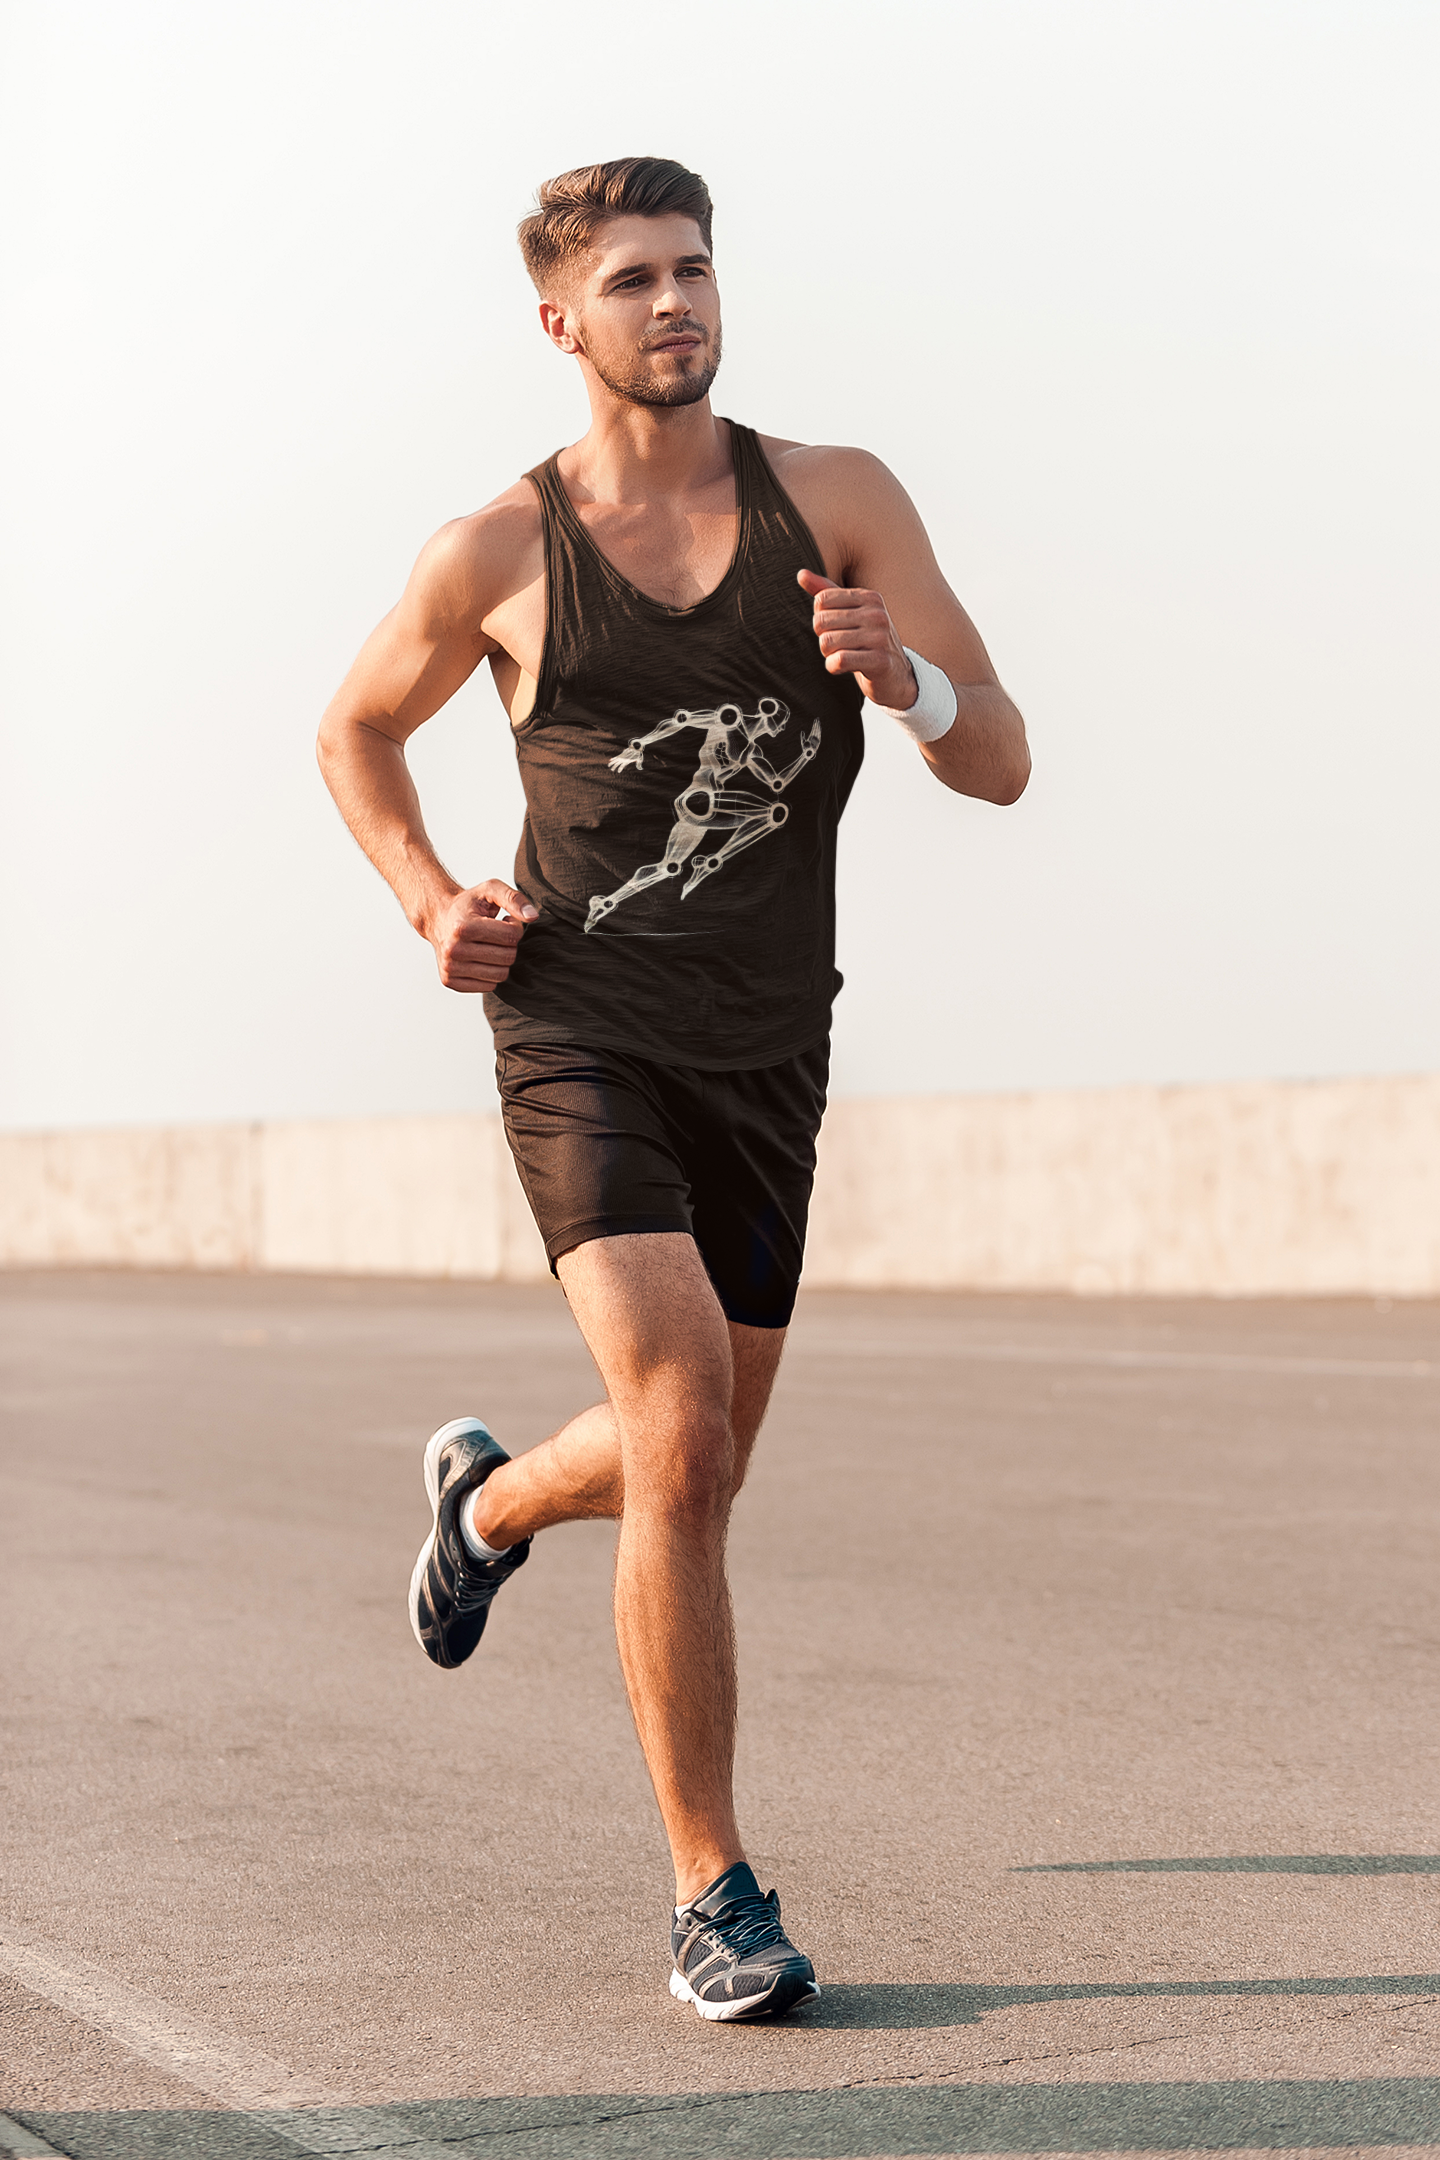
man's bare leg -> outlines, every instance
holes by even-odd
[[[619,1519],[624,1512],[621,1444],[609,1401],[588,1406],[544,1442],[518,1456],[491,1475],[476,1501],[476,1529],[497,1551],[558,1523],[595,1518]],[[735,1454],[734,1494],[740,1490],[765,1416],[786,1337],[785,1328],[758,1328],[728,1321],[733,1381],[730,1415]]]
[[[620,1654],[635,1722],[674,1855],[678,1903],[694,1896],[742,1856],[732,1799],[736,1660],[724,1555],[730,1505],[747,1465],[780,1357],[784,1331],[728,1326],[690,1236],[672,1233],[593,1240],[560,1259],[563,1285],[607,1388],[608,1402],[585,1411],[541,1447],[492,1473],[477,1504],[475,1527],[486,1542],[501,1548],[559,1520],[619,1515],[615,1611]]]

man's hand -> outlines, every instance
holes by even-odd
[[[446,987],[459,992],[482,992],[496,988],[508,975],[526,923],[536,920],[539,911],[520,893],[501,880],[493,879],[454,894],[423,927],[435,951],[441,980]]]
[[[814,598],[813,626],[829,673],[854,675],[864,695],[875,704],[907,711],[918,697],[918,683],[881,595],[874,590],[842,588],[806,569],[796,574],[803,590]]]

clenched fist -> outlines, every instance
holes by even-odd
[[[799,585],[813,598],[813,626],[828,673],[854,675],[865,697],[874,703],[897,710],[908,710],[919,694],[916,678],[882,596],[872,590],[843,588],[806,569],[797,574]]]
[[[526,923],[536,920],[539,912],[524,896],[502,880],[493,879],[455,894],[424,927],[435,952],[441,980],[447,988],[460,992],[482,992],[496,988],[508,975]]]

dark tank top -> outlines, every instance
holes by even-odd
[[[624,1049],[655,1061],[720,1070],[776,1064],[824,1037],[840,979],[834,965],[836,827],[863,757],[862,696],[853,678],[826,674],[796,571],[824,569],[814,538],[771,470],[752,430],[731,422],[738,514],[735,553],[717,589],[692,607],[674,610],[640,592],[594,545],[566,494],[554,457],[530,475],[543,517],[547,606],[545,640],[533,711],[514,731],[527,808],[513,882],[541,912],[525,932],[508,980],[485,1000],[499,1049],[545,1040]]]

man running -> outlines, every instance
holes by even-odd
[[[745,1859],[732,1798],[737,1672],[725,1559],[727,1521],[766,1410],[795,1296],[828,1066],[837,824],[862,759],[862,702],[890,710],[941,783],[968,796],[1012,803],[1029,777],[1024,730],[898,481],[868,453],[768,438],[711,413],[722,333],[705,182],[670,160],[630,157],[548,181],[518,235],[548,339],[580,367],[593,415],[585,436],[425,546],[401,601],[365,644],[320,730],[322,770],[351,829],[434,951],[445,986],[486,997],[507,1137],[550,1258],[602,1377],[606,1398],[513,1461],[476,1417],[457,1417],[428,1441],[423,1467],[434,1520],[410,1584],[411,1625],[436,1664],[457,1667],[479,1643],[493,1597],[549,1525],[596,1516],[619,1520],[614,1618],[629,1701],[675,1862],[671,1992],[713,2022],[780,2013],[819,1991]],[[514,879],[461,886],[430,847],[403,746],[486,658],[509,714],[528,803]]]

